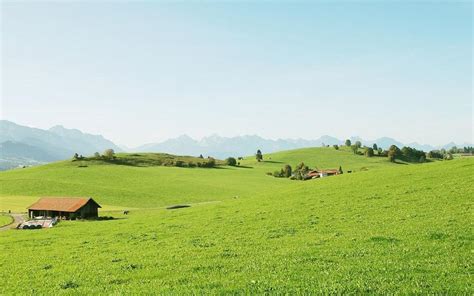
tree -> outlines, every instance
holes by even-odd
[[[339,166],[339,171],[338,169],[339,173],[339,174],[343,174],[343,171],[341,166]]]
[[[74,160],[77,160],[79,157],[78,153],[75,153],[73,157]]]
[[[100,153],[99,152],[95,152],[94,155],[95,158],[100,158]]]
[[[370,147],[365,150],[365,155],[368,157],[372,157],[374,156],[374,152],[373,148],[370,148]]]
[[[226,164],[230,166],[236,166],[237,162],[235,158],[231,157],[228,157],[226,160]]]
[[[382,155],[383,151],[383,149],[379,147],[377,150],[378,151],[378,155]]]
[[[201,167],[211,168],[215,167],[216,163],[215,159],[211,157],[207,157],[209,158],[201,164]]]
[[[388,158],[390,162],[395,162],[396,158],[398,158],[401,154],[401,152],[399,148],[395,145],[391,145],[388,151]]]
[[[352,152],[355,154],[357,154],[358,150],[357,146],[356,145],[352,145],[351,148]]]
[[[355,145],[357,148],[361,148],[362,144],[360,141],[356,141],[355,144]]]
[[[258,162],[259,162],[263,160],[263,155],[260,149],[258,151],[257,149],[256,158]]]
[[[378,147],[376,143],[374,143],[372,148],[373,148],[374,151],[378,151]]]
[[[420,156],[419,161],[420,163],[424,163],[426,161],[426,157],[423,155],[424,156]]]
[[[339,150],[339,146],[337,145],[333,145],[333,146],[335,150]]]
[[[285,165],[283,169],[284,175],[284,177],[288,178],[291,177],[292,173],[292,169],[290,165],[286,164],[288,165]]]
[[[310,170],[308,166],[306,166],[303,162],[298,165],[297,165],[295,169],[294,174],[295,179],[299,180],[303,180],[307,178],[306,177],[308,173]]]
[[[350,147],[352,144],[350,139],[346,139],[345,144],[347,147]]]
[[[203,159],[204,158],[202,154],[201,155],[200,153],[199,158]]]
[[[455,146],[453,146],[449,151],[449,153],[453,154],[458,153],[458,148]]]
[[[115,154],[114,150],[112,149],[106,149],[103,154],[105,158],[106,157],[108,159],[113,159]]]
[[[428,152],[427,156],[429,157],[427,158],[434,158],[441,159],[443,158],[443,154],[440,152],[436,150],[431,150],[433,151]]]

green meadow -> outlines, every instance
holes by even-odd
[[[7,215],[0,214],[0,227],[7,225],[9,225],[12,221],[13,223],[13,220],[11,216]]]
[[[90,161],[86,167],[79,167],[77,162],[67,161],[36,167],[0,173],[0,210],[22,211],[40,196],[91,196],[104,207],[100,215],[112,215],[117,219],[106,221],[62,221],[55,228],[40,230],[11,230],[0,232],[0,294],[255,294],[473,294],[472,277],[473,268],[472,251],[472,212],[474,157],[420,164],[390,163],[386,158],[358,156],[345,149],[309,148],[264,155],[264,162],[257,163],[252,156],[241,161],[241,167],[192,168],[122,165]],[[313,168],[343,168],[354,173],[306,181],[294,181],[265,175],[287,164],[294,166],[302,161]],[[189,208],[166,210],[166,205],[189,204]],[[124,209],[130,209],[130,215],[121,214]]]

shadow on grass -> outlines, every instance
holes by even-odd
[[[237,168],[252,169],[254,168],[250,166],[245,166],[241,165],[239,166],[234,166]]]
[[[262,162],[267,163],[276,163],[280,164],[284,162],[279,161],[265,160]]]

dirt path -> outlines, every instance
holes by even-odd
[[[13,217],[14,221],[11,224],[0,227],[0,231],[5,231],[12,228],[12,227],[16,227],[19,223],[23,223],[25,221],[24,218],[23,214],[8,214]]]

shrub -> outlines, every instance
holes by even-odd
[[[284,174],[283,175],[284,177],[289,178],[292,174],[292,170],[291,166],[287,164],[287,165],[284,166],[283,171]]]
[[[396,158],[399,158],[401,155],[401,150],[395,145],[391,145],[388,151],[388,153],[387,155],[390,162],[395,162]]]
[[[211,157],[209,157],[206,161],[201,164],[201,167],[210,168],[211,168],[215,167],[216,163],[215,159]]]
[[[98,159],[99,157],[100,159],[100,153],[99,152],[95,152],[94,155],[94,157]]]
[[[175,166],[178,167],[183,167],[184,165],[184,161],[180,160],[178,160],[175,162]]]
[[[434,158],[441,159],[443,158],[443,154],[439,151],[437,150],[433,150],[429,152],[428,153],[428,158]]]
[[[115,153],[113,149],[106,149],[103,154],[105,158],[109,159],[113,159],[115,155]]]
[[[231,157],[228,157],[226,160],[226,164],[230,166],[236,166],[237,162],[235,158]]]
[[[65,282],[61,284],[60,285],[61,289],[66,289],[75,288],[79,287],[79,285],[71,281],[66,281],[68,282]]]
[[[335,150],[339,150],[339,146],[337,145],[333,145],[333,146]]]
[[[192,162],[189,162],[188,165],[188,167],[192,168],[196,167],[196,164]]]
[[[348,138],[345,142],[345,145],[348,147],[350,147],[352,143],[351,142]]]
[[[373,148],[369,148],[371,147],[367,148],[366,147],[365,154],[367,157],[372,157],[374,156],[374,152]]]
[[[425,157],[425,152],[409,147],[406,146],[402,148],[401,153],[401,158],[406,161],[413,162],[419,162],[419,161],[421,157]]]

